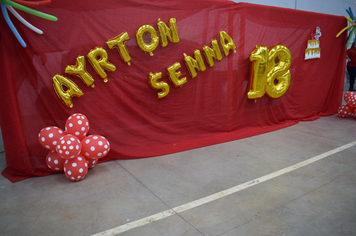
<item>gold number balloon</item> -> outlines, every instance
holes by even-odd
[[[57,95],[68,108],[72,108],[73,106],[71,99],[73,97],[79,97],[83,95],[85,95],[84,94],[74,82],[67,78],[58,74],[57,74],[52,78],[53,82],[54,89]],[[65,86],[66,90],[63,90]]]
[[[162,91],[157,94],[158,95],[158,99],[167,96],[170,90],[170,86],[165,82],[161,81],[162,82],[158,82],[156,81],[162,77],[162,72],[152,73],[151,71],[149,75],[150,78],[149,81],[150,86],[154,89],[160,90]]]
[[[109,62],[108,61],[108,56],[107,51],[100,47],[96,47],[96,48],[91,50],[88,54],[87,56],[91,65],[92,65],[97,74],[103,79],[105,83],[108,81],[106,72],[103,70],[105,69],[112,72],[113,71],[117,70],[116,69],[115,65]]]
[[[268,51],[267,47],[263,46],[256,46],[256,47],[252,52],[250,55],[250,60],[252,63],[250,69],[250,76],[249,91],[247,95],[249,99],[254,99],[261,98],[265,93],[265,88],[268,66]]]
[[[141,50],[148,53],[152,56],[153,56],[153,53],[152,53],[157,47],[159,43],[159,39],[157,35],[156,31],[152,26],[148,25],[143,25],[137,30],[136,37],[137,43]],[[147,33],[148,33],[150,37],[151,41],[150,43],[146,43],[144,39],[144,34]]]
[[[113,38],[107,41],[106,43],[110,49],[117,47],[117,49],[119,52],[122,59],[129,65],[130,65],[130,62],[131,58],[127,49],[124,43],[130,39],[128,33],[126,32],[124,32]]]
[[[65,70],[65,73],[72,75],[75,75],[81,78],[84,83],[88,86],[90,86],[93,88],[95,87],[94,82],[94,80],[90,74],[86,71],[85,60],[84,56],[78,56],[76,60],[76,65],[68,65]]]
[[[291,81],[291,75],[288,69],[290,68],[292,59],[291,54],[288,48],[282,45],[276,45],[268,51],[267,47],[263,46],[258,46],[254,49],[250,55],[251,66],[250,69],[250,82],[249,91],[247,95],[248,99],[254,99],[261,98],[266,92],[269,97],[274,98],[278,98],[284,95],[288,89]]]
[[[266,91],[268,96],[272,98],[278,98],[284,95],[288,89],[291,81],[291,74],[289,70],[291,63],[291,54],[288,48],[282,45],[277,45],[270,49],[268,59],[269,60],[268,65],[269,67],[267,76],[266,87]]]

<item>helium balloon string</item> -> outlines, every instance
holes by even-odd
[[[29,7],[44,6],[49,5],[51,2],[51,0],[38,1],[28,2],[30,1],[16,0],[12,0],[12,1],[22,5],[25,6]]]
[[[51,15],[38,11],[32,9],[21,5],[17,3],[13,2],[10,0],[1,0],[1,2],[2,2],[20,10],[31,14],[45,19],[53,21],[57,21],[59,19],[56,17]]]
[[[4,18],[6,22],[17,39],[21,45],[25,48],[27,46],[26,44],[16,29],[11,20],[7,12],[6,5],[2,2],[0,2],[1,8],[1,10],[3,14]]]
[[[22,23],[30,29],[39,34],[43,34],[43,31],[37,28],[31,24],[19,15],[16,11],[12,6],[6,5],[7,9]]]

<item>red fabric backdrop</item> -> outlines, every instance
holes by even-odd
[[[41,129],[48,126],[57,126],[63,129],[66,119],[72,114],[78,112],[85,114],[89,120],[90,126],[89,133],[104,135],[111,142],[111,152],[100,161],[149,157],[166,154],[238,139],[290,126],[302,120],[314,120],[321,116],[335,114],[341,102],[345,67],[345,34],[338,38],[334,36],[348,24],[344,17],[313,13],[296,10],[217,0],[150,1],[146,0],[109,1],[60,0],[36,9],[58,17],[58,22],[48,21],[26,13],[22,14],[28,21],[44,31],[44,36],[34,33],[11,16],[16,27],[28,46],[22,49],[2,17],[0,21],[0,38],[1,70],[0,95],[1,126],[6,154],[7,167],[1,173],[12,182],[34,176],[43,176],[53,173],[46,167],[45,160],[48,151],[40,145],[37,136]],[[256,45],[272,47],[277,44],[284,45],[290,50],[292,58],[290,87],[285,95],[276,100],[265,96],[255,101],[247,98],[250,62],[249,56]],[[183,53],[193,56],[194,49],[200,50],[214,39],[219,40],[219,31],[224,31],[230,35],[236,45],[236,53],[232,53],[210,67],[193,79],[189,75],[184,63]],[[86,55],[97,46],[102,47],[108,52],[109,61],[117,67],[116,72],[108,72],[108,83],[104,83],[86,60],[87,70],[95,80],[95,88],[87,87],[79,78],[64,73],[65,66],[76,64],[77,55]],[[169,42],[167,47],[158,46],[153,57],[139,49],[135,37],[137,29],[146,23],[157,29],[158,17],[168,25],[169,18],[176,18],[180,42],[176,44]],[[73,98],[74,109],[65,108],[53,89],[52,76],[59,73],[73,80],[85,94],[81,98]],[[130,66],[123,62],[116,49],[109,49],[105,42],[123,32],[127,32],[131,39],[125,43],[132,58]],[[317,26],[321,28],[322,35],[320,39],[321,59],[304,60],[304,53],[309,39]],[[162,80],[170,85],[171,91],[165,98],[157,99],[157,91],[148,86],[149,72],[163,72]],[[180,62],[182,75],[187,77],[188,82],[181,88],[174,88],[167,75],[167,68],[176,62]]]

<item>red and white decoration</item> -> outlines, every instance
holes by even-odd
[[[88,169],[92,169],[97,164],[99,159],[107,155],[110,150],[110,143],[106,138],[100,135],[92,135],[86,136],[89,130],[89,122],[86,116],[79,113],[77,113],[70,116],[65,123],[65,129],[64,131],[57,127],[53,126],[46,127],[41,130],[38,136],[39,141],[42,146],[50,151],[46,157],[46,163],[49,169],[57,172],[60,171],[64,171],[66,177],[72,181],[80,181],[87,175]]]
[[[353,113],[355,116],[356,112],[356,93],[350,91],[346,93],[345,92],[344,99],[346,103],[345,105],[341,105],[338,110],[338,115],[345,118],[348,117],[350,117]]]

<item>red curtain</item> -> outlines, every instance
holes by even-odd
[[[59,17],[57,22],[48,21],[26,13],[22,14],[25,19],[43,31],[43,36],[34,33],[11,16],[12,21],[28,46],[23,49],[4,21],[0,19],[0,46],[1,62],[0,96],[1,126],[6,154],[7,167],[1,173],[12,182],[35,176],[42,176],[54,173],[46,167],[45,157],[49,151],[40,145],[37,137],[40,130],[48,126],[56,126],[63,129],[66,120],[71,114],[79,112],[87,116],[90,124],[89,134],[101,134],[111,142],[111,151],[101,162],[117,159],[143,158],[172,153],[238,139],[279,129],[295,124],[302,120],[314,120],[321,116],[335,114],[341,102],[345,69],[345,34],[336,39],[336,34],[348,24],[344,17],[280,8],[217,0],[150,1],[146,0],[108,1],[61,0],[35,9]],[[249,87],[250,54],[256,45],[271,47],[277,44],[284,45],[290,50],[292,57],[290,87],[284,96],[274,99],[265,96],[255,101],[247,98]],[[236,46],[236,52],[223,57],[221,61],[215,61],[213,67],[207,66],[206,72],[198,72],[198,77],[191,78],[185,65],[183,53],[192,56],[196,49],[202,50],[205,45],[210,46],[213,39],[219,40],[219,31],[225,31],[233,40]],[[107,84],[96,73],[86,59],[86,69],[95,79],[95,88],[88,87],[77,77],[63,72],[67,65],[75,65],[78,55],[86,56],[94,47],[102,47],[107,51],[110,62],[116,66],[116,71],[108,72]],[[152,26],[158,31],[157,23],[158,17],[168,25],[170,17],[176,19],[180,42],[175,44],[168,41],[166,48],[159,45],[152,56],[138,48],[135,36],[139,27],[146,24]],[[57,73],[74,81],[85,94],[81,97],[72,99],[74,107],[70,109],[63,104],[54,91],[52,79]],[[130,67],[123,61],[116,49],[109,49],[105,42],[123,32],[127,32],[130,38],[126,45],[132,59]],[[304,60],[305,48],[317,26],[321,29],[322,35],[320,39],[321,59]],[[170,84],[170,92],[165,98],[157,99],[157,90],[150,88],[149,81],[149,72],[162,72],[162,80]],[[187,77],[187,83],[178,88],[174,87],[167,74],[167,68],[177,62],[181,63],[181,77]]]

